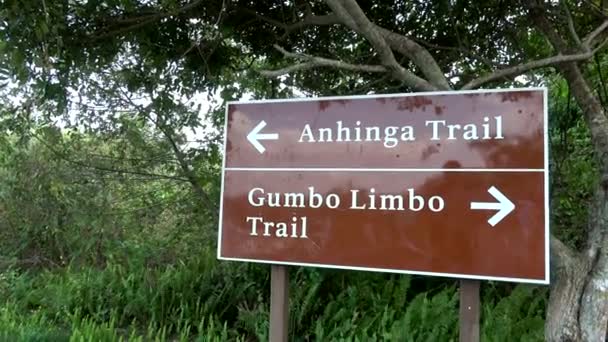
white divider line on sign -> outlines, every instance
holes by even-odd
[[[305,172],[319,172],[326,171],[330,172],[334,171],[349,172],[544,172],[546,169],[530,168],[284,168],[278,167],[274,168],[270,167],[226,167],[225,171],[282,171]]]

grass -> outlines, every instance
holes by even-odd
[[[127,264],[109,260],[103,268],[69,266],[65,268],[33,272],[3,271],[0,280],[0,293],[3,303],[0,313],[0,340],[9,341],[267,341],[269,272],[267,266],[216,261],[213,251],[206,251],[191,259],[164,266],[146,267],[142,260],[131,259]],[[301,268],[291,268],[290,341],[378,341],[387,340],[410,341],[455,341],[458,337],[458,297],[455,282],[397,275]],[[542,341],[546,288],[520,285],[510,290],[501,284],[487,284],[484,288],[481,332],[484,341]]]

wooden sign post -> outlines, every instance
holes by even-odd
[[[492,280],[549,284],[549,246],[547,92],[545,88],[526,88],[284,100],[267,100],[229,103],[226,110],[225,143],[218,248],[218,259],[272,264],[271,337],[279,342],[286,338],[287,296],[288,290],[286,265],[293,265],[413,274],[469,279],[461,281],[461,341],[479,340],[479,280]]]
[[[459,339],[462,342],[479,342],[480,332],[479,330],[480,308],[479,292],[480,288],[480,281],[476,280],[470,280],[462,279],[460,283],[459,326],[460,330]]]
[[[289,311],[289,274],[287,266],[277,265],[271,265],[271,281],[270,304],[270,342],[288,342]]]

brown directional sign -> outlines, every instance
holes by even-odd
[[[234,102],[227,105],[224,161],[218,248],[219,259],[283,264],[537,283],[549,283],[547,112],[547,93],[545,88],[444,92],[367,96]]]

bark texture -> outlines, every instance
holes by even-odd
[[[569,62],[560,66],[560,70],[570,86],[573,94],[583,111],[592,136],[592,141],[600,163],[601,179],[590,209],[589,233],[585,250],[576,256],[568,256],[562,266],[557,268],[556,279],[552,286],[546,322],[546,340],[551,341],[606,341],[608,322],[608,265],[606,253],[608,249],[608,238],[606,234],[608,227],[608,119],[599,99],[595,96],[577,64]]]
[[[583,112],[584,118],[591,134],[592,142],[599,164],[601,179],[596,190],[593,201],[590,205],[588,234],[584,250],[574,256],[559,249],[552,252],[563,252],[555,257],[560,263],[555,266],[556,275],[552,287],[546,321],[545,334],[547,341],[605,341],[608,328],[608,263],[606,253],[608,249],[608,238],[606,233],[608,229],[608,120],[605,110],[576,62],[568,61],[557,65],[558,70],[568,83],[573,95]],[[566,54],[572,49],[583,52],[601,48],[606,43],[606,37],[598,41],[597,37],[605,35],[608,20],[604,22],[591,32],[573,48],[566,37],[562,37],[548,18],[549,11],[541,1],[526,1],[531,18],[538,30],[543,33],[558,54]],[[579,36],[571,27],[571,36]]]

